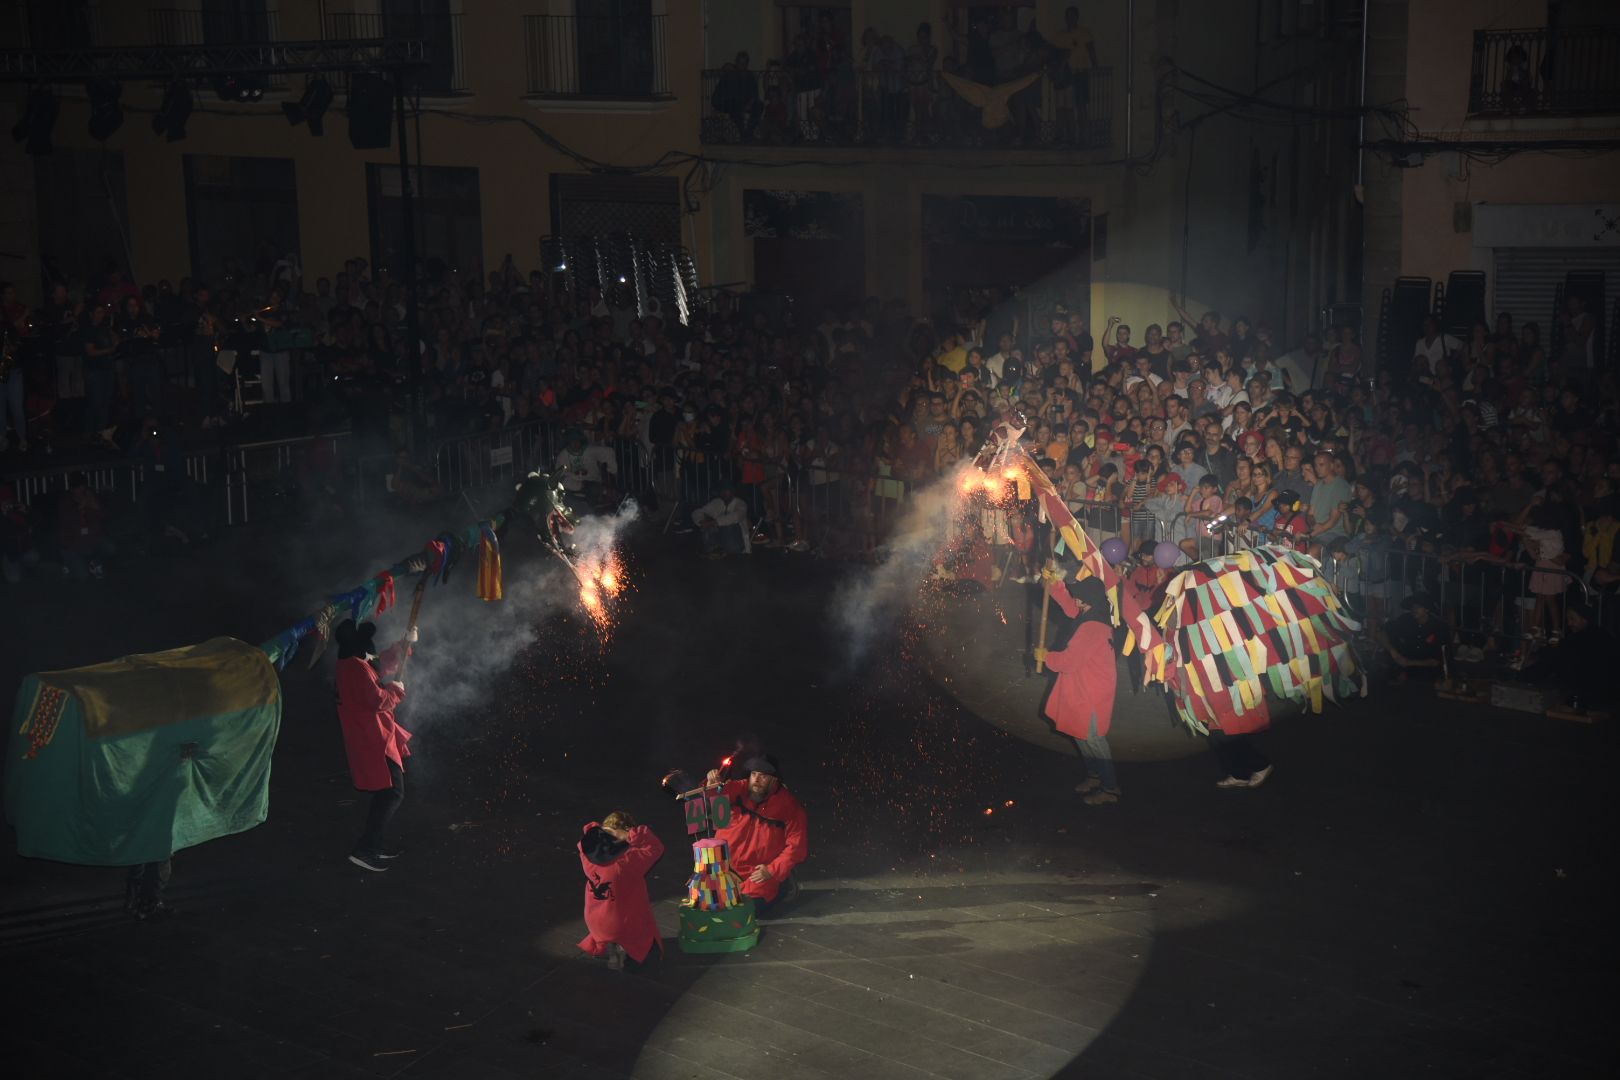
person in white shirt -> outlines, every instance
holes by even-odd
[[[738,497],[734,486],[728,483],[721,490],[718,496],[693,512],[692,521],[699,527],[706,555],[718,558],[728,553],[752,554],[749,533],[749,514],[747,504]]]
[[[994,377],[995,383],[999,384],[1004,378],[1005,363],[1014,350],[1014,337],[1010,334],[1003,334],[999,337],[997,352],[986,358],[985,365]]]
[[[565,444],[554,462],[554,472],[561,472],[561,482],[566,492],[571,495],[585,494],[588,488],[595,489],[615,486],[617,475],[617,464],[614,454],[606,447],[589,444],[584,433],[577,429],[572,429],[565,435]]]
[[[1427,316],[1424,320],[1422,334],[1415,343],[1413,354],[1413,361],[1426,361],[1426,372],[1433,372],[1440,361],[1460,349],[1462,345],[1460,340],[1450,335],[1442,334],[1437,319],[1433,316]]]

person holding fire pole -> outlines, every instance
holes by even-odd
[[[412,735],[397,722],[394,712],[404,698],[403,667],[419,634],[413,622],[402,639],[379,657],[374,641],[376,624],[345,619],[333,632],[339,649],[336,671],[339,716],[354,788],[373,793],[364,830],[348,861],[368,871],[387,872],[387,862],[402,853],[382,847],[384,830],[404,799],[404,758],[410,755],[408,743]]]
[[[807,815],[797,800],[782,784],[780,767],[775,757],[757,753],[742,759],[737,766],[748,779],[728,779],[733,767],[712,770],[707,774],[706,784],[719,787],[732,806],[730,823],[715,834],[729,846],[731,866],[743,880],[742,893],[756,900],[756,910],[761,917],[792,901],[798,895],[798,886],[790,874],[808,856]]]
[[[1107,738],[1114,704],[1117,677],[1109,599],[1103,581],[1090,576],[1068,586],[1056,569],[1044,571],[1051,596],[1075,623],[1064,642],[1056,649],[1037,648],[1036,660],[1057,674],[1044,709],[1058,731],[1074,739],[1089,776],[1076,788],[1087,805],[1117,804],[1121,792]]]

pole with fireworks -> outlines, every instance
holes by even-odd
[[[567,567],[578,583],[581,608],[604,635],[612,621],[611,602],[625,591],[625,577],[617,552],[610,547],[576,557],[567,540],[578,521],[567,505],[559,477],[534,471],[519,484],[512,507],[458,532],[443,532],[415,552],[349,590],[330,595],[323,607],[260,645],[278,669],[284,669],[306,639],[314,639],[316,647],[306,650],[307,664],[312,667],[323,652],[336,623],[347,617],[360,621],[385,612],[395,604],[396,580],[418,574],[408,625],[415,627],[428,583],[445,584],[465,553],[477,551],[477,596],[486,601],[500,601],[505,597],[499,536],[514,520],[527,519],[544,549]]]

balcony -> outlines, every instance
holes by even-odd
[[[939,72],[925,85],[907,85],[895,74],[855,68],[812,79],[820,85],[804,89],[790,70],[774,63],[763,71],[708,70],[704,72],[701,141],[707,145],[964,148],[999,150],[1097,151],[1112,148],[1112,68],[1091,69],[1078,95],[1073,84],[1059,86],[1045,73],[1011,96],[971,83],[959,83],[959,90]]]
[[[546,16],[532,15],[523,18],[526,69],[526,94],[533,98],[584,101],[654,101],[670,99],[666,37],[667,16],[635,17]]]
[[[91,48],[108,41],[103,29],[100,10],[93,6],[62,3],[57,5],[17,5],[13,10],[15,39],[19,46],[26,49],[53,50],[79,50]]]
[[[320,23],[322,40],[404,38],[423,40],[428,64],[413,75],[412,84],[417,91],[427,96],[454,96],[466,94],[470,91],[463,59],[461,14],[378,13],[326,9],[323,4]],[[346,80],[336,79],[334,83],[340,85]]]
[[[1468,110],[1471,115],[1522,116],[1565,116],[1620,113],[1620,26],[1551,28],[1475,32]]]
[[[268,44],[280,39],[277,14],[274,10],[244,11],[204,11],[193,9],[154,9],[149,12],[151,37],[155,44],[169,46]],[[264,85],[275,91],[285,90],[287,78],[279,75],[266,79]]]
[[[155,9],[150,12],[152,38],[155,44],[174,46],[196,45],[261,44],[278,40],[277,12],[273,11],[242,12],[238,11],[203,11],[192,9]]]

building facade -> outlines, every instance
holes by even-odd
[[[4,14],[5,36],[35,49],[419,36],[428,42],[430,62],[415,80],[405,127],[417,200],[415,220],[420,257],[462,274],[494,271],[509,253],[525,272],[541,266],[541,238],[554,235],[630,231],[654,243],[686,245],[707,231],[702,210],[684,204],[674,167],[647,168],[663,155],[696,155],[700,77],[697,64],[672,60],[702,53],[702,5],[671,0],[229,0],[15,0]],[[357,151],[347,134],[358,97],[344,78],[333,76],[322,136],[288,120],[282,104],[302,101],[308,81],[302,74],[270,81],[256,102],[225,101],[208,81],[192,85],[193,109],[177,142],[154,128],[166,87],[134,82],[121,88],[122,125],[101,140],[90,134],[93,98],[84,86],[52,86],[57,109],[49,154],[29,154],[25,141],[5,140],[0,168],[8,195],[0,233],[0,276],[37,295],[42,258],[71,280],[84,280],[112,260],[138,280],[218,279],[228,265],[297,255],[310,285],[358,255],[377,267],[397,258],[401,241],[399,135],[391,115],[382,121],[388,147]],[[8,130],[29,114],[30,86],[0,86],[0,116]]]
[[[1620,8],[1611,3],[1558,0],[1486,0],[1465,4],[1439,0],[1373,0],[1370,10],[1368,101],[1403,101],[1409,121],[1396,133],[1368,132],[1374,149],[1366,155],[1365,252],[1368,333],[1377,335],[1386,361],[1403,359],[1424,313],[1433,311],[1458,332],[1509,313],[1518,327],[1537,322],[1543,345],[1559,346],[1569,302],[1576,295],[1595,322],[1594,363],[1614,365],[1620,292]]]
[[[1167,0],[867,0],[796,4],[765,0],[708,0],[703,138],[715,277],[821,304],[867,295],[905,300],[915,310],[946,310],[952,296],[1050,284],[1100,328],[1111,315],[1133,325],[1138,344],[1146,324],[1166,321],[1175,305],[1267,321],[1286,337],[1321,319],[1324,308],[1360,298],[1359,218],[1346,171],[1353,163],[1354,125],[1327,114],[1357,90],[1360,4],[1271,0],[1199,5]],[[1052,47],[1070,48],[1072,63],[1052,60]],[[1071,36],[1070,6],[1083,36]]]

